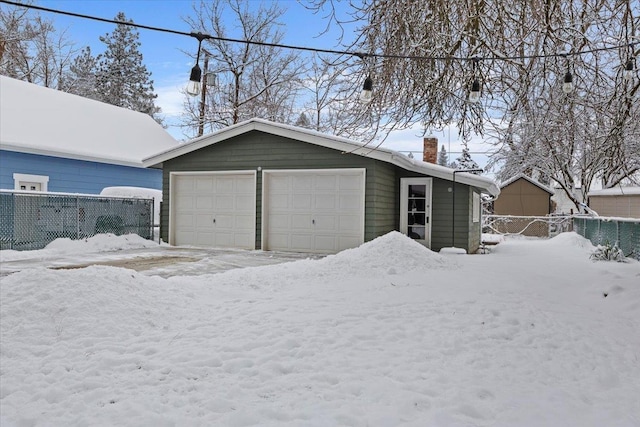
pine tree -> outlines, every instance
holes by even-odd
[[[96,77],[97,59],[91,53],[90,47],[85,47],[78,56],[75,57],[73,63],[70,65],[69,70],[64,76],[61,82],[61,90],[88,98],[100,100],[102,96],[97,92],[96,83]]]
[[[311,128],[311,124],[309,119],[307,115],[303,112],[301,112],[296,122],[295,121],[295,126],[300,127],[307,128]]]
[[[465,170],[472,169],[479,169],[479,165],[472,159],[470,154],[467,142],[463,142],[463,147],[462,151],[461,156],[456,159],[457,168]],[[479,172],[475,172],[473,173],[479,174]]]
[[[442,145],[440,150],[438,154],[437,163],[438,165],[445,166],[445,167],[449,166],[449,157],[444,145]]]
[[[106,44],[106,51],[97,57],[96,87],[101,101],[114,105],[145,113],[160,121],[155,115],[160,112],[160,108],[155,106],[154,100],[158,97],[154,92],[153,82],[150,78],[151,74],[143,63],[143,57],[138,49],[140,45],[139,34],[133,27],[119,23],[113,33],[100,37],[100,41]],[[114,19],[121,22],[133,22],[126,19],[124,13],[120,12]]]

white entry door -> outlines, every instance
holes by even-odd
[[[263,230],[262,235],[263,249],[287,251],[319,253],[335,253],[344,249],[356,247],[364,242],[365,184],[365,169],[332,169],[328,170],[309,170],[263,171]]]
[[[400,207],[400,231],[404,234],[424,245],[430,248],[431,220],[431,200],[432,178],[401,178]]]
[[[170,244],[177,245],[255,249],[256,205],[256,171],[210,172],[172,173],[170,180]]]

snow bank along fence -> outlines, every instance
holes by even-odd
[[[633,257],[640,260],[640,219],[628,218],[582,217],[575,217],[573,220],[573,227],[576,232],[588,239],[595,245],[603,245],[607,244],[616,245],[620,248],[627,257]]]
[[[30,250],[43,248],[52,241],[58,238],[80,239],[103,233],[112,233],[118,235],[133,233],[149,240],[153,239],[153,228],[154,206],[153,199],[132,198],[37,192],[25,192],[6,190],[0,190],[0,249]]]
[[[483,216],[483,232],[493,234],[513,234],[537,237],[551,237],[559,233],[572,230],[572,225],[571,216],[565,215],[533,216],[488,215]]]

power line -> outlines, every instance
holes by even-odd
[[[633,42],[606,47],[595,48],[578,52],[572,52],[549,54],[505,56],[471,57],[445,56],[428,56],[397,54],[385,54],[345,51],[329,49],[256,41],[214,36],[197,32],[188,32],[134,23],[135,22],[120,21],[60,10],[34,5],[29,5],[7,0],[0,0],[0,3],[4,3],[9,5],[80,18],[121,25],[125,25],[142,29],[192,37],[200,41],[207,40],[214,40],[234,43],[238,43],[312,52],[317,53],[327,53],[339,55],[348,55],[363,58],[398,59],[456,61],[508,60],[529,59],[541,59],[555,57],[570,57],[611,50],[615,50],[626,47],[632,47],[640,42]]]

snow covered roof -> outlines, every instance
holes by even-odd
[[[613,196],[636,195],[640,195],[640,187],[616,187],[612,188],[597,190],[590,191],[587,196],[589,197],[594,196]]]
[[[149,115],[3,76],[0,76],[0,149],[5,150],[121,165],[142,167],[142,159],[154,154],[177,146],[178,142],[156,122]]]
[[[380,147],[366,146],[346,138],[338,137],[299,127],[281,124],[258,118],[254,118],[192,140],[179,146],[154,155],[143,160],[143,165],[149,167],[159,167],[163,162],[234,137],[255,130],[288,138],[382,161],[393,164],[407,170],[432,176],[451,181],[454,179],[453,169],[415,159],[410,158],[396,151]],[[494,181],[489,178],[467,173],[455,173],[455,181],[480,188],[492,196],[496,196],[501,192]]]
[[[520,179],[524,179],[534,185],[547,192],[552,195],[555,193],[554,190],[525,175],[521,173],[505,181],[500,184],[500,188],[502,189],[507,186]]]

